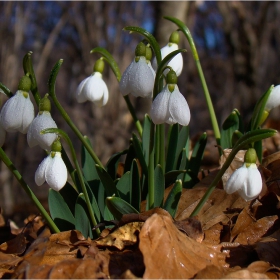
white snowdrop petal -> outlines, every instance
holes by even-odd
[[[251,164],[251,166],[247,168],[248,170],[248,172],[247,183],[242,190],[242,195],[240,192],[240,194],[246,201],[251,200],[257,197],[260,193],[262,189],[262,178],[260,173],[255,164]]]
[[[82,81],[79,85],[77,89],[75,95],[75,99],[76,97],[77,102],[82,103],[86,101],[87,101],[86,96],[85,98],[84,92],[83,90],[84,86],[90,77],[88,77]]]
[[[274,87],[271,92],[266,104],[266,109],[270,111],[272,109],[280,105],[280,85],[278,85]]]
[[[150,115],[152,120],[154,123],[154,124],[158,124],[165,123],[168,119],[169,118],[168,105],[170,97],[170,93],[166,85],[161,92],[157,95],[153,102],[151,107],[151,111]]]
[[[178,123],[183,126],[187,126],[189,124],[190,120],[190,112],[188,104],[186,100],[183,95],[180,92],[176,84],[174,91],[171,94],[169,101],[169,106],[168,108],[170,116],[168,121],[172,123]]]
[[[131,91],[131,85],[129,81],[130,73],[132,67],[133,69],[134,62],[134,60],[126,69],[123,74],[120,81],[119,86],[121,92],[123,96],[124,96],[128,95]]]
[[[154,84],[154,75],[151,68],[148,65],[145,57],[140,57],[138,63],[134,60],[127,69],[124,73],[122,78],[120,82],[120,89],[123,95],[130,93],[136,97],[140,96],[141,97],[152,97],[153,88]]]
[[[35,173],[35,183],[39,186],[41,186],[45,181],[45,174],[46,170],[51,162],[51,160],[50,156],[47,156],[40,164],[37,169]]]
[[[28,130],[27,135],[27,140],[30,147],[32,147],[36,145],[40,145],[41,148],[46,149],[50,149],[51,146],[54,141],[57,137],[58,136],[54,133],[40,134],[41,131],[47,128],[57,128],[57,126],[55,122],[52,118],[50,112],[45,111],[41,114],[38,114],[32,122]]]
[[[234,171],[224,187],[224,190],[229,194],[231,194],[237,191],[242,188],[243,188],[244,184],[244,182],[246,182],[248,174],[248,170],[244,164],[243,166]]]
[[[18,129],[21,133],[26,134],[30,125],[32,122],[35,116],[34,108],[33,104],[30,99],[28,94],[28,96],[29,97],[25,98],[24,107],[22,114],[22,121],[21,125]]]
[[[60,153],[56,152],[54,159],[53,157],[51,163],[48,167],[45,174],[46,181],[51,188],[57,191],[59,191],[66,184],[67,178],[67,169],[64,162],[63,161]]]
[[[2,147],[5,141],[6,136],[6,132],[1,123],[0,124],[0,147]]]
[[[24,109],[24,97],[20,91],[17,91],[17,92],[14,96],[7,100],[3,107],[1,111],[1,123],[5,130],[9,132],[14,132],[18,130],[22,123],[22,113]]]
[[[84,86],[83,89],[86,99],[93,102],[101,100],[103,97],[103,92],[104,80],[103,82],[101,73],[97,72],[95,72],[90,78]]]

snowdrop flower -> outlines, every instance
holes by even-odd
[[[154,123],[157,124],[165,123],[172,124],[178,123],[183,126],[188,126],[190,119],[190,112],[188,104],[186,100],[182,94],[181,94],[177,85],[177,77],[174,71],[170,70],[166,78],[166,84],[162,91],[157,95],[152,104],[151,111],[151,118]]]
[[[244,164],[240,168],[236,169],[227,182],[225,188],[224,186],[225,191],[229,194],[233,193],[237,191],[242,198],[247,201],[251,200],[257,197],[260,193],[262,189],[262,178],[260,173],[256,165],[257,156],[255,149],[251,148],[245,153],[244,160]]]
[[[61,145],[58,139],[53,144],[51,153],[43,160],[36,171],[35,176],[35,181],[38,186],[40,186],[46,181],[49,186],[56,191],[58,191],[63,188],[67,181],[67,169],[61,155]]]
[[[163,60],[167,55],[176,50],[178,50],[179,37],[179,33],[176,31],[174,31],[171,35],[169,39],[169,43],[164,47],[161,50],[161,54]],[[168,67],[169,66],[175,71],[177,76],[178,76],[181,74],[183,67],[183,58],[181,53],[179,53],[168,63]],[[154,57],[153,63],[153,67],[155,70],[156,72],[157,66],[157,62],[155,58]],[[165,69],[164,74],[167,75],[168,70],[166,70]]]
[[[48,97],[48,94],[46,94],[45,97],[40,100],[39,108],[39,112],[38,114],[33,120],[29,128],[27,133],[27,137],[28,145],[31,147],[38,145],[42,148],[50,151],[50,147],[57,137],[58,136],[54,133],[41,134],[40,132],[45,129],[50,128],[57,128],[57,126],[50,113],[51,105],[50,101]]]
[[[102,58],[98,60],[97,60],[94,66],[94,71],[92,75],[81,82],[78,87],[75,95],[76,99],[79,103],[82,103],[86,101],[90,101],[94,103],[98,106],[101,107],[107,104],[109,98],[109,94],[108,89],[106,84],[102,78],[102,73],[104,69],[104,62]]]
[[[4,129],[8,132],[13,132],[18,131],[22,133],[26,134],[29,127],[31,123],[34,118],[34,107],[30,99],[28,92],[31,86],[31,81],[28,76],[24,76],[20,81],[17,92],[14,96],[7,100],[3,107],[1,111],[0,121]]]
[[[280,85],[276,85],[278,86],[275,86],[272,90],[268,99],[265,107],[268,112],[272,109],[280,105]]]
[[[119,85],[121,93],[125,96],[130,93],[136,97],[150,97],[151,99],[154,85],[155,73],[151,66],[150,62],[146,60],[146,48],[145,44],[141,42],[136,48],[135,53],[135,57],[131,64],[128,66],[123,74]]]

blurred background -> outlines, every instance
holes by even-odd
[[[0,61],[0,81],[12,91],[16,92],[19,79],[23,76],[22,60],[27,51],[33,51],[32,58],[41,96],[48,92],[47,83],[50,72],[55,63],[60,59],[64,60],[56,82],[56,91],[58,98],[81,132],[89,137],[99,158],[104,164],[112,154],[127,148],[131,134],[135,129],[125,103],[118,88],[117,80],[108,66],[105,70],[104,77],[109,89],[110,97],[108,104],[100,109],[90,102],[78,104],[73,97],[79,83],[92,73],[94,62],[100,57],[96,54],[90,54],[90,50],[98,46],[106,48],[114,57],[123,72],[133,59],[135,47],[143,37],[137,34],[130,34],[122,29],[126,26],[139,26],[146,29],[155,36],[161,47],[167,44],[170,33],[177,29],[174,24],[162,18],[166,15],[177,17],[188,26],[195,41],[214,106],[220,124],[234,108],[238,109],[246,122],[250,117],[256,101],[272,84],[276,85],[280,83],[280,2],[274,1],[249,2],[245,1],[168,1],[86,1],[46,1],[2,1],[0,5],[0,32],[1,36]],[[184,55],[184,68],[178,82],[180,90],[189,103],[191,114],[190,133],[192,137],[212,128],[201,85],[187,39],[181,34],[180,47],[189,50]],[[46,155],[39,147],[29,149],[25,136],[18,133],[9,133],[3,148],[39,199],[46,205],[48,189],[47,185],[36,187],[34,180],[34,175],[38,165]],[[15,220],[22,214],[34,211],[29,199],[2,162],[0,165],[0,206],[8,216],[13,214]],[[81,147],[75,136],[53,106],[52,114],[58,126],[70,135],[78,152]],[[151,100],[131,98],[137,110],[138,117],[142,120],[151,105]],[[272,116],[276,120],[279,116],[279,110],[275,109]],[[8,99],[1,95],[2,104]]]

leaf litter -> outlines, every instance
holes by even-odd
[[[207,176],[200,176],[200,182],[192,189],[183,189],[177,212],[174,220],[164,209],[158,208],[136,214],[126,214],[114,227],[103,230],[100,237],[95,240],[84,237],[79,231],[75,230],[52,234],[39,216],[30,216],[25,221],[25,227],[18,229],[10,224],[5,223],[4,216],[0,212],[0,235],[1,239],[0,250],[0,278],[24,279],[29,278],[59,279],[118,278],[126,279],[139,278],[153,278],[164,279],[169,278],[222,279],[274,279],[280,277],[280,226],[279,222],[280,206],[279,172],[280,164],[280,153],[276,153],[265,158],[261,167],[262,175],[265,183],[261,194],[258,199],[250,202],[243,201],[237,194],[228,195],[223,191],[221,181],[197,216],[190,219],[190,215],[212,181],[218,169],[211,170]],[[166,189],[165,197],[167,197],[171,187]]]

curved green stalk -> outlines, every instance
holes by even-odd
[[[101,54],[106,61],[108,63],[116,77],[117,81],[120,82],[121,78],[121,73],[119,68],[116,62],[110,53],[105,49],[101,47],[97,47],[93,49],[92,49],[90,53],[97,53]],[[130,99],[128,95],[124,96],[123,96],[125,101],[127,105],[127,107],[132,117],[139,135],[141,139],[143,129],[141,124],[136,115],[134,108],[131,103]]]
[[[257,130],[249,132],[239,139],[236,143],[236,144],[227,158],[224,164],[217,174],[213,181],[202,198],[201,199],[196,207],[191,214],[190,217],[197,215],[203,206],[214,190],[216,186],[221,179],[223,175],[227,169],[230,165],[238,151],[243,149],[245,148],[251,143],[265,139],[271,137],[277,133],[277,131],[276,130],[268,129],[259,129],[261,130]]]
[[[56,96],[55,91],[55,85],[56,77],[61,66],[63,62],[61,58],[55,65],[51,73],[48,84],[49,86],[49,94],[52,98],[55,105],[60,112],[62,116],[64,119],[74,132],[92,157],[96,164],[97,164],[103,168],[105,167],[103,165],[91,147],[84,138],[80,131],[79,130],[72,121],[69,116],[61,105]]]
[[[148,174],[148,209],[152,209],[154,206],[154,196],[155,192],[154,175],[154,165],[155,151],[154,142],[155,130],[155,126],[153,122],[151,122],[150,137],[149,159]]]
[[[39,94],[38,89],[36,78],[33,67],[31,55],[32,55],[32,51],[30,51],[24,56],[23,61],[23,66],[24,72],[25,74],[29,73],[32,84],[31,85],[31,91],[33,95],[37,105],[39,106],[40,99],[41,99]]]
[[[6,95],[10,98],[14,95],[13,94],[6,86],[1,83],[0,84],[0,88],[4,93]]]
[[[194,41],[191,34],[189,30],[183,22],[178,19],[172,17],[166,16],[164,18],[171,21],[176,24],[186,37],[190,45],[193,56],[198,70],[199,75],[202,85],[208,108],[210,115],[212,125],[217,144],[218,145],[220,145],[220,132],[216,116],[209,91],[207,85],[202,69],[199,58]]]
[[[38,209],[46,221],[52,232],[56,233],[60,232],[56,225],[40,202],[39,201],[33,192],[24,180],[22,176],[19,172],[15,167],[1,147],[0,149],[0,157],[1,159],[13,174],[24,190],[31,199]]]
[[[60,129],[56,128],[47,128],[49,129],[45,129],[40,132],[42,134],[51,133],[55,133],[62,137],[67,143],[69,145],[72,157],[77,173],[79,179],[85,198],[90,217],[92,222],[95,227],[97,224],[94,214],[86,188],[84,183],[82,171],[81,171],[76,155],[75,150],[71,141],[69,137],[65,132]],[[100,234],[99,228],[98,230],[97,228],[97,233]]]

